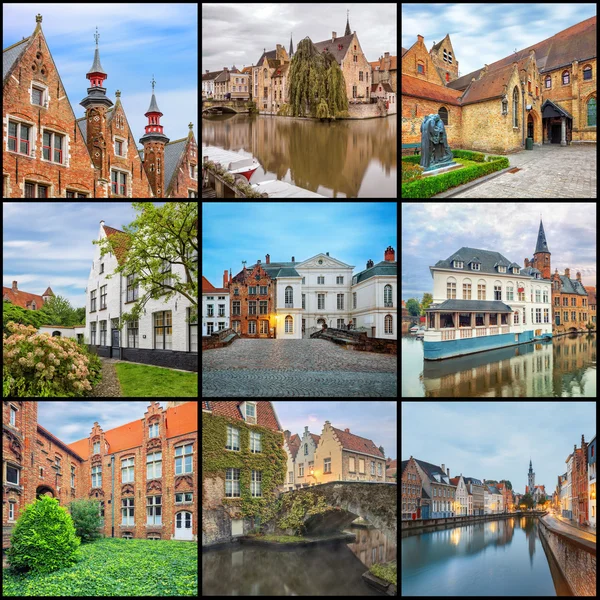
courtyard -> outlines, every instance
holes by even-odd
[[[511,168],[516,167],[520,170],[515,173],[506,172],[483,183],[458,194],[452,195],[452,198],[473,198],[477,199],[490,198],[506,199],[541,198],[553,199],[558,198],[596,198],[596,171],[596,144],[576,144],[564,147],[557,144],[547,144],[540,147],[535,146],[532,151],[525,150],[508,156]]]
[[[326,340],[314,339],[288,340],[256,339],[238,339],[227,347],[204,351],[202,355],[202,397],[291,397],[395,397],[397,393],[397,356],[346,350]]]

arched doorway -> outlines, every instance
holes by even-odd
[[[43,496],[48,496],[54,498],[55,494],[54,490],[50,487],[45,485],[41,485],[43,486],[38,486],[36,490],[36,499],[38,499],[42,497]]]
[[[175,529],[175,539],[180,540],[193,540],[192,527],[192,513],[188,511],[181,511],[176,514]]]
[[[319,328],[324,328],[326,323],[325,319],[320,318],[320,319],[317,320],[317,326],[321,327]]]
[[[59,331],[55,331],[52,333],[52,337],[61,337],[61,332]]]
[[[533,117],[531,113],[529,113],[527,119],[527,137],[532,137],[530,138],[534,139],[534,121]]]

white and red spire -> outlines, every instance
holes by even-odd
[[[160,110],[157,104],[156,98],[154,92],[155,83],[154,76],[151,82],[152,86],[152,95],[150,105],[145,115],[148,119],[148,123],[145,127],[145,134],[151,134],[156,133],[163,134],[163,127],[160,123],[160,117],[164,115]]]

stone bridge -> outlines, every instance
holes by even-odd
[[[395,540],[397,533],[397,483],[384,483],[352,481],[326,483],[283,493],[287,494],[300,494],[311,493],[317,496],[323,496],[327,504],[332,507],[339,507],[341,511],[330,512],[323,515],[315,515],[307,517],[305,523],[307,534],[323,534],[342,530],[358,517],[368,520],[373,526],[383,532],[389,540]]]
[[[249,111],[246,105],[247,102],[243,100],[202,100],[202,113],[213,114],[222,113],[248,113]]]

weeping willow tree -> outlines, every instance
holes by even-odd
[[[324,118],[333,118],[348,110],[348,106],[344,76],[337,62],[330,52],[319,52],[308,36],[298,44],[297,50],[291,62],[289,74],[290,88],[290,113],[294,116],[304,116],[308,114],[313,117]]]

